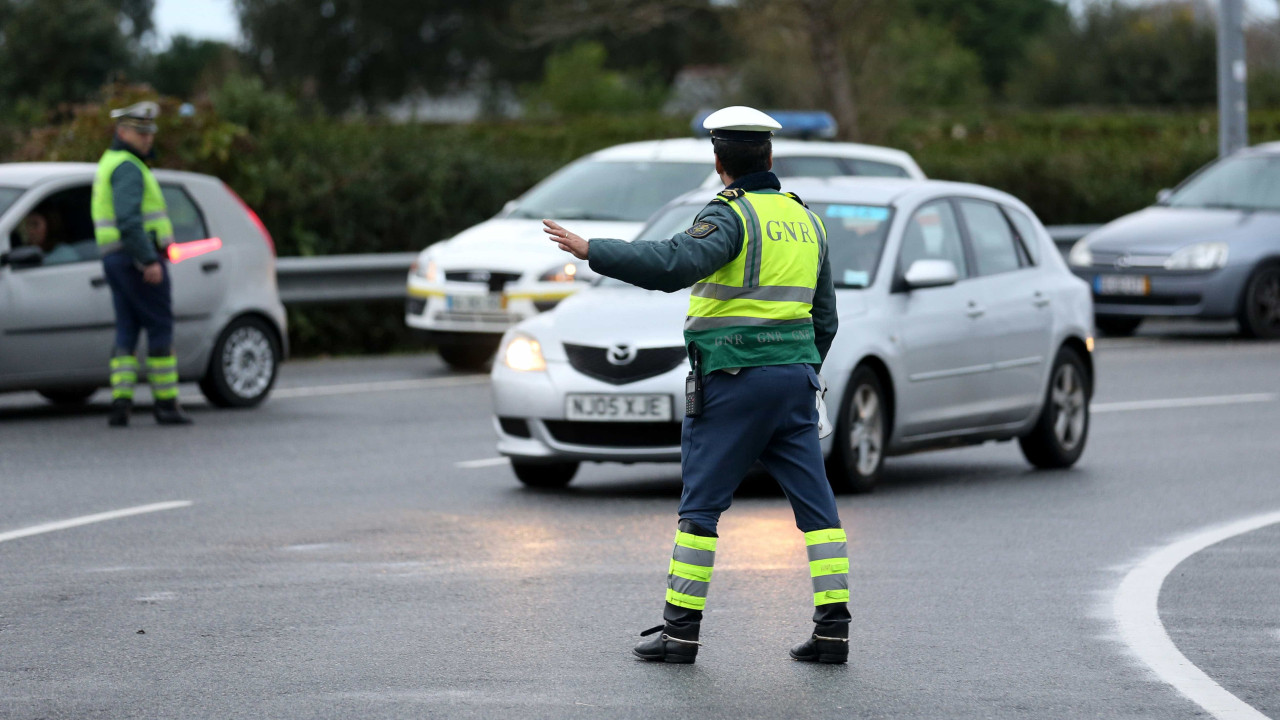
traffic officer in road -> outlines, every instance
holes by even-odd
[[[771,131],[781,126],[765,113],[747,107],[729,107],[710,114],[703,123],[711,133],[716,171],[726,186],[698,215],[691,227],[667,240],[635,243],[614,239],[584,239],[547,219],[544,230],[566,251],[588,261],[593,271],[648,289],[670,292],[693,286],[684,332],[692,368],[682,434],[682,492],[674,550],[669,569],[663,624],[641,634],[660,634],[635,646],[634,655],[646,660],[691,664],[696,658],[700,626],[717,548],[717,522],[748,470],[758,459],[780,484],[792,504],[798,528],[804,533],[812,579],[815,630],[808,640],[790,651],[792,659],[836,664],[847,661],[849,623],[846,537],[826,475],[819,443],[817,397],[821,384],[817,372],[837,330],[837,316],[823,223],[794,194],[784,193],[772,167]]]
[[[175,237],[160,187],[147,164],[154,142],[159,106],[149,100],[110,112],[117,122],[114,141],[100,160],[92,189],[91,211],[97,241],[113,302],[116,324],[115,347],[110,362],[112,398],[109,426],[123,427],[128,425],[139,367],[135,352],[141,330],[146,329],[148,348],[146,370],[153,397],[155,418],[160,425],[184,425],[192,422],[178,405],[177,363],[173,348],[174,324],[166,250]]]

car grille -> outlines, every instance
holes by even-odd
[[[544,424],[551,435],[558,442],[575,445],[610,447],[643,448],[674,447],[681,445],[682,422],[592,422],[543,420]]]
[[[427,302],[425,298],[411,298],[406,299],[406,313],[409,315],[421,315],[425,309]]]
[[[682,347],[645,348],[637,350],[634,359],[625,364],[612,364],[608,358],[612,348],[573,345],[566,343],[564,347],[569,361],[573,368],[586,376],[612,384],[619,385],[635,382],[660,375],[677,367],[686,360],[686,350]]]
[[[501,292],[508,283],[515,282],[521,277],[520,273],[493,272],[484,270],[454,270],[445,272],[445,279],[449,282],[462,282],[482,284],[486,284],[490,292]]]

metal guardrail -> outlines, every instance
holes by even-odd
[[[277,259],[277,280],[282,301],[286,304],[297,304],[401,299],[405,296],[406,278],[410,265],[417,256],[415,252],[400,253],[340,255],[305,257],[282,257]],[[1050,236],[1064,256],[1076,241],[1100,225],[1064,225],[1047,227]]]

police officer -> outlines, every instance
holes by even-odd
[[[633,243],[615,239],[584,239],[545,219],[545,231],[566,251],[589,262],[593,271],[648,289],[671,292],[693,286],[683,335],[701,387],[702,413],[684,419],[682,434],[682,494],[673,557],[670,563],[663,624],[641,634],[662,633],[635,646],[634,654],[644,660],[693,663],[717,545],[717,523],[747,471],[758,459],[778,481],[792,504],[798,528],[804,533],[812,577],[815,629],[810,638],[790,651],[792,659],[843,664],[848,656],[848,564],[845,535],[825,472],[819,441],[816,395],[821,383],[817,371],[836,333],[837,320],[824,225],[795,195],[783,192],[772,168],[771,135],[781,125],[764,113],[747,107],[729,107],[710,114],[703,123],[711,133],[716,170],[726,187],[700,212],[691,228],[667,240]]]
[[[91,213],[107,282],[111,290],[116,322],[115,348],[110,362],[112,397],[109,425],[120,428],[128,425],[139,367],[135,352],[140,332],[146,329],[148,348],[146,370],[153,397],[155,418],[160,425],[184,425],[192,422],[178,405],[177,364],[173,348],[174,327],[169,274],[166,265],[166,250],[175,238],[161,189],[145,161],[151,156],[160,106],[153,102],[141,102],[110,112],[117,122],[114,141],[100,160],[93,185]]]

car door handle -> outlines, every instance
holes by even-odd
[[[1034,293],[1033,301],[1033,305],[1038,308],[1046,307],[1051,303],[1051,299],[1045,296],[1040,292],[1038,291]]]
[[[210,262],[202,263],[201,268],[204,273],[212,273],[218,271],[220,268],[220,263],[215,261]]]
[[[99,288],[104,287],[107,283],[104,277],[94,277],[89,280],[90,285],[95,288]]]
[[[967,316],[971,318],[978,318],[985,314],[985,310],[974,301],[970,301],[968,304]]]

